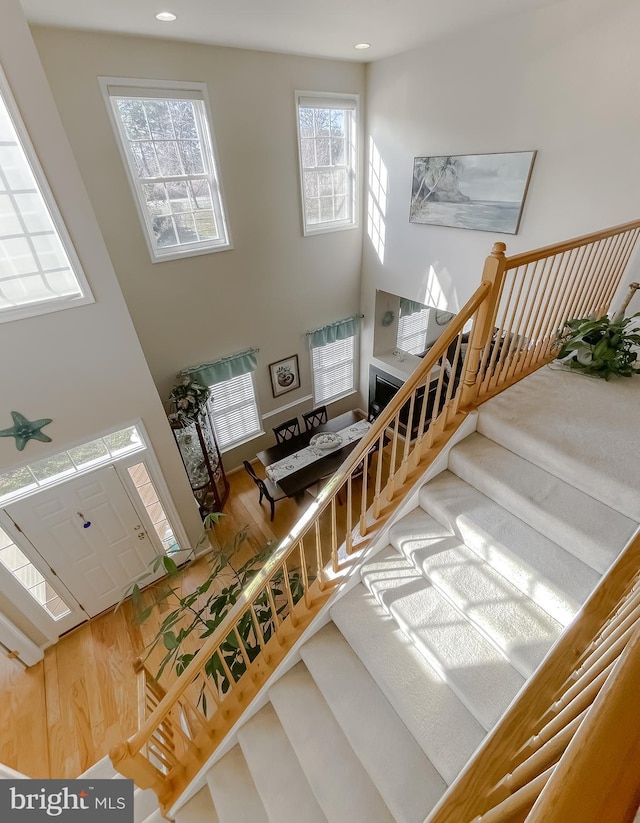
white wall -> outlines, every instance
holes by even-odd
[[[106,430],[119,428],[142,417],[174,500],[191,539],[195,539],[201,530],[201,523],[163,409],[133,327],[99,229],[18,0],[3,0],[0,33],[0,60],[38,156],[81,261],[96,302],[89,305],[0,325],[0,429],[11,426],[10,410],[17,410],[31,419],[50,417],[54,421],[44,430],[53,440],[48,444],[31,440],[22,452],[17,452],[14,438],[0,438],[0,472],[33,461],[91,439]],[[28,635],[31,631],[7,606],[7,612]]]
[[[178,370],[250,347],[260,348],[256,378],[261,412],[267,413],[311,394],[311,379],[305,331],[355,313],[359,306],[361,247],[361,229],[302,237],[294,99],[295,89],[363,94],[364,65],[175,42],[35,27],[34,36],[151,371],[162,396],[166,397]],[[206,82],[209,91],[234,250],[152,265],[96,77],[104,75]],[[301,388],[274,400],[268,377],[268,364],[298,352],[301,371]],[[312,406],[309,398],[298,407],[264,420],[268,435],[224,456],[228,468],[274,441],[269,427]]]
[[[508,254],[546,244],[640,217],[639,181],[640,177],[640,105],[638,101],[640,4],[621,0],[564,2],[486,26],[462,32],[403,55],[369,64],[367,80],[367,140],[372,139],[389,176],[384,263],[365,234],[363,250],[362,311],[371,319],[376,287],[430,304],[441,293],[441,307],[456,311],[479,285],[483,262],[495,240],[507,242]],[[538,152],[518,237],[408,223],[413,156],[531,150]],[[363,370],[371,347],[371,327],[365,320]]]

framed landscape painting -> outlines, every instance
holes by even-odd
[[[517,234],[536,152],[526,151],[475,155],[416,157],[414,163],[410,211],[410,222],[513,234]]]
[[[275,362],[269,365],[270,376],[272,387],[272,391],[274,398],[299,387],[300,381],[297,354],[291,356]]]

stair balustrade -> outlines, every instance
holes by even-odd
[[[554,359],[554,341],[568,319],[607,312],[640,235],[640,220],[507,259],[504,243],[496,243],[486,262],[480,286],[448,326],[336,474],[331,479],[175,683],[165,691],[146,676],[143,693],[144,717],[137,732],[127,741],[115,747],[110,755],[115,768],[142,788],[154,789],[164,810],[170,807],[219,745],[367,547],[372,545],[412,486],[436,458],[466,416],[481,403]],[[508,794],[503,786],[496,791],[510,808],[521,809],[551,777],[549,767],[536,775],[533,790],[530,782]],[[341,529],[337,516],[338,494],[344,502],[347,523]],[[468,818],[452,816],[432,819],[462,821]]]
[[[424,823],[508,823],[512,821],[531,823],[565,823],[573,819],[586,823],[621,823],[633,820],[640,801],[640,704],[636,698],[640,664],[640,533],[636,534],[513,703]]]

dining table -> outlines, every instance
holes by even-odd
[[[307,489],[336,472],[343,462],[358,444],[359,440],[354,440],[337,449],[319,457],[301,468],[278,479],[277,483],[287,497],[297,497]],[[348,411],[292,438],[259,452],[257,457],[265,468],[294,455],[309,445],[313,435],[339,432],[364,419],[361,412]]]

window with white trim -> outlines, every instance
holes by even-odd
[[[48,457],[13,470],[0,473],[0,504],[4,504],[38,488],[58,483],[71,476],[102,465],[106,465],[126,455],[146,449],[146,445],[140,433],[134,425],[106,435],[100,438],[52,455]]]
[[[0,322],[12,320],[93,302],[91,293],[24,126],[4,75],[0,68]]]
[[[312,370],[313,374],[314,404],[323,404],[347,394],[355,389],[356,369],[356,336],[352,336],[311,349]]]
[[[318,95],[307,92],[296,92],[296,98],[304,235],[353,227],[357,224],[357,123],[358,97],[351,95]]]
[[[177,541],[169,518],[159,496],[158,491],[148,472],[144,461],[128,467],[128,472],[149,518],[166,553],[170,554],[181,549]]]
[[[54,588],[16,545],[4,530],[0,527],[0,562],[27,591],[33,598],[48,614],[54,620],[58,620],[69,614],[71,609]]]
[[[257,404],[252,373],[245,373],[225,381],[219,382],[210,387],[211,391],[211,396],[209,400],[209,409],[216,436],[217,441],[221,451],[227,450],[262,433],[261,420]]]
[[[151,81],[100,78],[101,86],[109,101],[109,108],[141,218],[151,257],[154,262],[231,248],[215,152],[215,144],[207,105],[206,88],[203,84],[155,83]]]
[[[408,314],[400,312],[398,323],[397,341],[396,344],[397,348],[412,354],[420,354],[425,351],[429,318],[430,308],[425,306],[419,311],[415,311]]]

